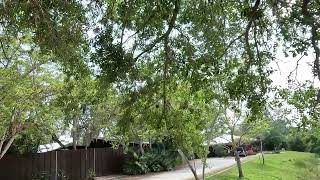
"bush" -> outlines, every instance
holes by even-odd
[[[270,126],[270,131],[264,134],[263,143],[263,149],[266,150],[270,151],[279,150],[283,148],[287,149],[288,147],[288,140],[289,130],[285,121],[273,121]],[[260,145],[260,142],[256,142],[259,143],[259,144],[256,145],[259,147]]]
[[[129,157],[126,162],[123,169],[124,173],[130,175],[135,175],[148,173],[150,171],[148,167],[147,166],[146,158],[143,156],[139,156],[136,152],[132,151],[129,151],[128,153],[128,157]]]
[[[88,172],[87,180],[94,180],[94,177],[96,177],[96,174],[94,170],[93,169],[89,169]]]
[[[158,155],[159,154],[153,153],[148,152],[143,155],[146,159],[146,164],[148,168],[149,168],[151,172],[155,172],[162,171],[163,169],[163,167],[161,165],[161,157],[156,155]]]
[[[217,145],[214,149],[214,156],[217,157],[224,157],[228,155],[228,153],[224,145]]]
[[[284,137],[286,136],[280,135],[273,133],[274,134],[270,134],[264,138],[266,139],[263,140],[264,148],[262,149],[270,151],[275,151],[279,150],[283,148],[287,149],[288,143],[286,140],[288,138]],[[260,146],[259,144],[258,146]]]
[[[166,171],[174,169],[177,164],[176,163],[176,159],[177,157],[174,152],[164,151],[156,152],[158,151],[149,151],[151,152],[147,152],[144,156],[148,157],[147,158],[147,165],[149,168],[151,172],[156,172],[166,170]]]
[[[150,172],[155,172],[173,170],[181,161],[179,157],[177,152],[172,151],[158,150],[150,150],[139,156],[139,155],[132,151],[129,151],[128,157],[129,155],[129,157],[124,166],[124,173],[127,174],[131,175],[144,174]]]
[[[316,147],[314,147],[311,151],[311,152],[316,154],[319,155],[320,155],[320,146]]]
[[[163,170],[167,171],[172,170],[178,165],[182,163],[182,161],[178,153],[179,152],[173,151],[161,151],[157,153],[160,153],[158,157],[160,158],[158,162],[163,169]]]
[[[310,145],[310,152],[315,153],[320,155],[320,138],[316,135],[311,135],[306,139],[306,143],[307,141]]]
[[[291,150],[296,151],[302,152],[309,151],[310,149],[308,144],[298,135],[296,135],[296,136],[292,138],[289,142],[289,146]]]

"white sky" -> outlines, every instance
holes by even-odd
[[[302,83],[308,80],[310,81],[314,81],[314,85],[317,87],[320,87],[320,84],[316,77],[315,79],[312,72],[313,66],[313,62],[315,58],[311,50],[308,54],[308,56],[301,57],[299,54],[298,56],[293,58],[292,56],[286,57],[282,53],[278,53],[278,55],[276,56],[278,64],[274,62],[271,63],[271,67],[276,71],[270,76],[273,82],[273,85],[284,88],[288,88],[288,77],[291,72],[292,72],[291,77],[292,81],[297,79],[300,83]],[[297,61],[301,58],[301,60],[299,61],[297,71],[295,69],[297,66]],[[296,75],[297,72],[297,77]]]

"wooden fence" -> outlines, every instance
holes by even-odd
[[[100,176],[121,173],[124,160],[124,155],[122,149],[115,150],[111,148],[97,148],[93,149],[70,150],[62,151],[56,151],[38,154],[34,154],[27,156],[19,157],[8,155],[3,157],[0,161],[0,180],[26,180],[37,179],[37,177],[47,177],[44,179],[55,180],[82,180],[86,179],[92,175]]]

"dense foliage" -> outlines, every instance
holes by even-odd
[[[219,145],[217,145],[213,147],[212,148],[212,152],[211,152],[207,155],[210,157],[225,157],[229,155],[227,149],[228,148],[224,146],[226,145],[217,144]]]
[[[176,151],[168,150],[162,150],[156,149],[154,150],[150,150],[141,155],[140,155],[133,151],[129,151],[128,155],[128,159],[127,159],[123,169],[124,173],[131,175],[144,174],[151,172],[167,171],[175,169],[176,166],[181,164],[181,160],[177,152]]]
[[[77,0],[64,1],[60,0],[12,0],[0,2],[0,159],[14,143],[15,152],[34,151],[36,145],[57,141],[63,147],[58,137],[62,135],[72,136],[74,149],[79,144],[87,146],[92,139],[100,136],[114,140],[125,147],[131,142],[159,142],[170,136],[173,149],[188,157],[196,153],[204,162],[208,151],[208,145],[213,138],[224,133],[235,134],[235,129],[241,129],[241,135],[266,136],[267,147],[274,149],[284,146],[282,135],[276,129],[264,134],[270,120],[275,117],[265,114],[285,105],[291,112],[291,121],[289,125],[300,129],[292,133],[302,133],[305,142],[308,138],[304,131],[311,131],[313,136],[319,136],[319,125],[320,91],[318,85],[320,78],[320,58],[319,41],[320,19],[319,15],[320,3],[316,0],[277,1],[271,0],[212,1],[208,0],[161,0],[153,1],[131,0]],[[314,81],[296,82],[290,72],[288,79],[291,88],[273,88],[270,76],[275,70],[270,64],[276,64],[280,51],[286,56],[292,56],[298,67],[302,57],[307,56],[311,59]],[[298,139],[292,138],[293,144],[299,144]],[[27,139],[31,147],[24,147]],[[233,140],[234,150],[237,143]],[[312,149],[318,149],[316,144]],[[311,140],[307,142],[317,143]]]

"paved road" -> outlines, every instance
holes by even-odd
[[[169,171],[157,173],[150,173],[146,175],[136,176],[132,176],[116,175],[112,176],[100,177],[96,178],[96,180],[117,180],[115,179],[124,180],[134,179],[137,180],[178,180],[193,179],[193,175],[189,168],[186,166],[183,167],[173,171]],[[225,158],[208,158],[207,161],[208,166],[205,173],[210,173],[223,170],[232,166],[236,163],[233,157],[229,157]],[[196,160],[191,163],[196,167],[197,173],[201,176],[202,174],[202,164],[200,160]],[[248,157],[242,158],[242,161],[245,161],[250,160],[255,158],[257,156],[250,156]]]

